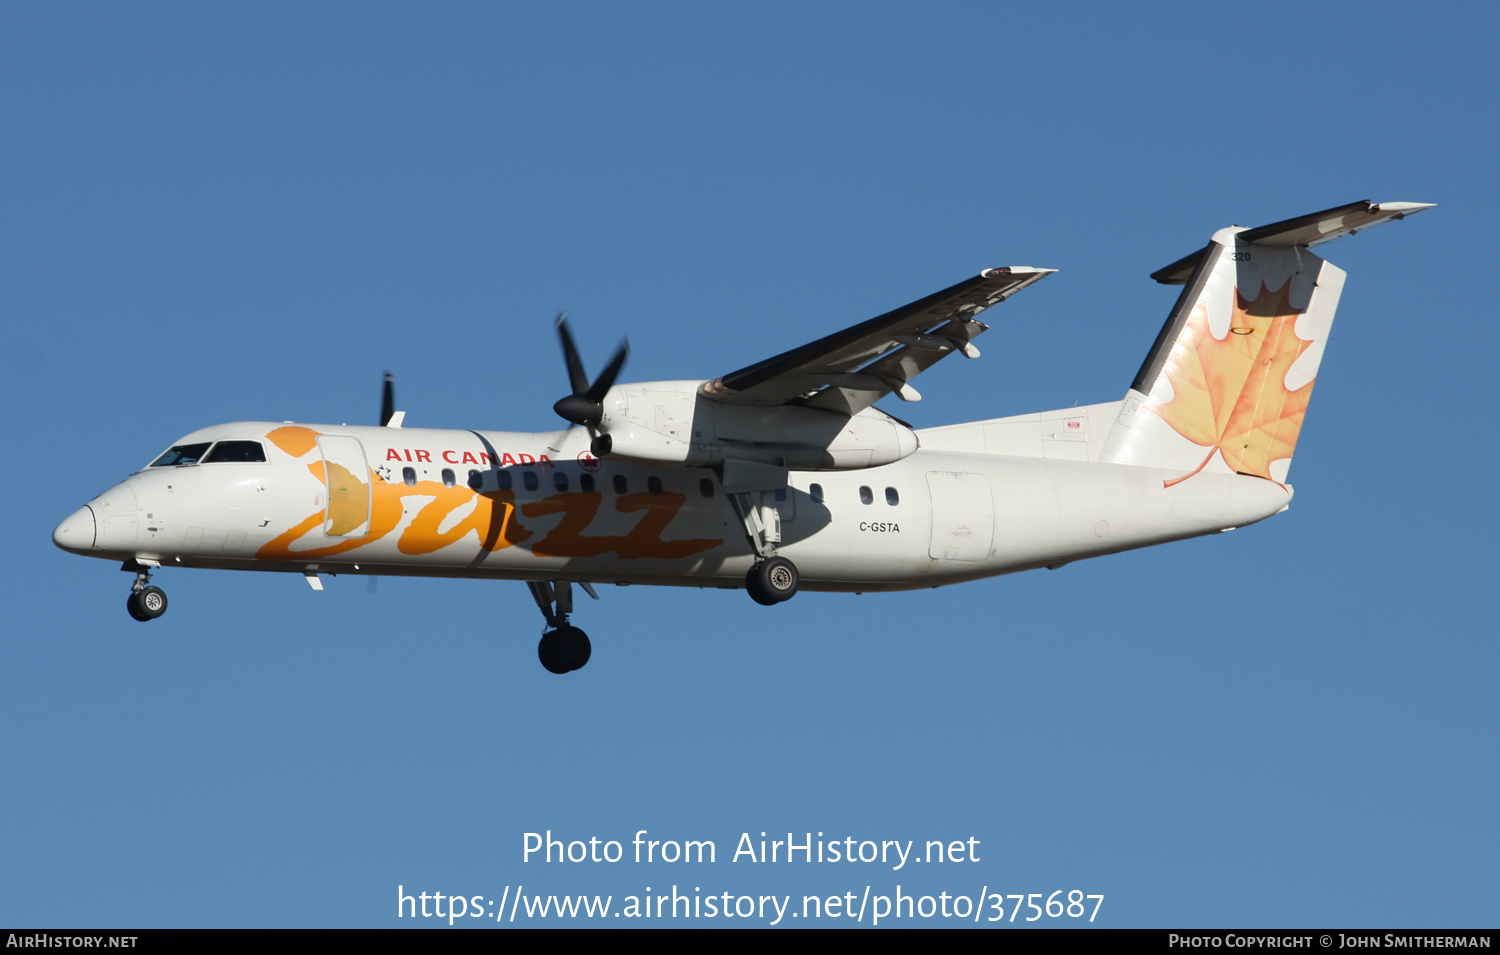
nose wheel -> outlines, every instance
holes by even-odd
[[[155,619],[165,613],[168,605],[166,594],[160,588],[153,586],[144,586],[140,590],[134,591],[128,596],[126,604],[129,615],[137,621],[145,622]]]

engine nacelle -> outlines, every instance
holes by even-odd
[[[599,457],[651,464],[715,466],[729,459],[758,462],[802,470],[850,470],[886,465],[912,454],[919,445],[914,431],[872,407],[852,416],[795,405],[761,407],[718,403],[698,395],[700,381],[656,382],[617,386],[606,395],[594,451]]]

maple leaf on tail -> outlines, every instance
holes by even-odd
[[[1271,479],[1270,463],[1291,457],[1313,387],[1311,381],[1294,391],[1285,388],[1285,374],[1311,343],[1297,337],[1293,328],[1301,312],[1288,303],[1290,280],[1276,293],[1261,292],[1256,299],[1247,303],[1236,288],[1229,333],[1222,339],[1213,338],[1205,302],[1196,305],[1164,369],[1174,393],[1170,401],[1146,406],[1186,439],[1210,450],[1196,469],[1163,485],[1169,487],[1199,473],[1218,451],[1233,472]]]

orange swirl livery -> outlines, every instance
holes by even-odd
[[[52,533],[57,547],[115,562],[134,575],[125,610],[143,623],[163,617],[168,599],[152,575],[176,567],[270,571],[300,575],[316,590],[341,575],[410,575],[524,582],[542,617],[537,658],[553,674],[578,670],[591,659],[592,641],[573,621],[575,589],[597,599],[602,585],[680,586],[742,591],[764,608],[784,604],[802,590],[867,593],[938,587],[1076,561],[1242,527],[1287,510],[1293,494],[1288,475],[1346,276],[1311,250],[1333,240],[1431,208],[1428,204],[1361,201],[1251,229],[1231,226],[1151,277],[1183,288],[1123,399],[916,430],[876,403],[921,401],[913,379],[953,355],[976,360],[991,311],[1054,272],[1029,266],[991,267],[913,302],[711,379],[620,382],[629,347],[622,344],[592,380],[566,319],[555,322],[567,374],[554,409],[569,425],[559,432],[407,428],[388,373],[378,420],[365,426],[240,422],[215,425],[184,435],[137,473],[75,510]]]
[[[256,551],[256,559],[287,560],[319,558],[350,552],[381,540],[401,528],[395,547],[403,555],[426,555],[457,544],[473,533],[480,551],[487,554],[525,541],[535,536],[518,521],[514,490],[483,492],[430,480],[418,480],[410,485],[389,483],[379,474],[369,469],[363,481],[342,464],[325,458],[306,467],[326,488],[326,504]],[[682,494],[640,495],[619,498],[615,507],[621,513],[646,512],[628,535],[584,536],[602,504],[602,493],[552,493],[525,506],[527,516],[562,514],[565,518],[531,547],[535,556],[596,556],[612,552],[625,559],[685,557],[723,543],[717,539],[663,540],[661,535],[688,499]],[[317,447],[318,432],[292,425],[269,432],[266,439],[289,455],[301,458]],[[490,459],[489,453],[449,452],[453,458]],[[531,463],[552,463],[542,456],[521,455]],[[369,529],[355,538],[354,532],[367,524]],[[328,537],[347,538],[329,545]],[[511,455],[495,456],[500,462]]]

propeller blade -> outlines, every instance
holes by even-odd
[[[608,391],[612,387],[628,356],[629,352],[628,340],[623,340],[607,366],[583,396],[596,405],[602,401]]]
[[[621,371],[629,353],[628,341],[623,340],[599,377],[590,385],[565,313],[559,312],[555,320],[569,376],[572,393],[554,403],[554,411],[562,418],[574,424],[592,428],[598,426],[603,414],[602,401]]]
[[[602,415],[601,403],[589,401],[585,395],[573,394],[558,400],[554,405],[554,411],[562,418],[574,424],[589,427],[597,425]]]
[[[380,426],[387,426],[395,412],[393,377],[391,372],[386,370],[384,378],[381,412],[379,422]]]
[[[581,395],[590,389],[588,379],[569,327],[565,313],[560,311],[555,320],[562,346],[573,395]]]

